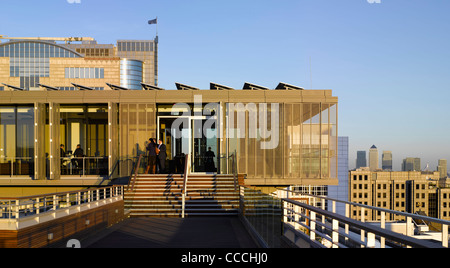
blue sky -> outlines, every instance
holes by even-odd
[[[159,60],[159,86],[173,90],[176,82],[207,89],[210,81],[241,89],[245,81],[273,88],[280,82],[316,89],[332,89],[334,95],[339,97],[339,135],[350,137],[350,168],[354,167],[357,150],[368,150],[374,143],[381,150],[392,150],[394,158],[394,168],[399,169],[401,160],[407,156],[421,157],[423,168],[428,162],[434,170],[440,157],[450,160],[450,123],[448,108],[450,93],[450,20],[448,16],[450,0],[381,0],[381,4],[371,4],[366,0],[239,0],[216,1],[206,0],[133,0],[123,1],[101,0],[83,0],[78,4],[65,0],[2,0],[2,14],[0,18],[0,34],[11,36],[87,36],[96,38],[101,43],[115,43],[117,39],[153,39],[156,31],[155,26],[146,24],[148,20],[158,17],[158,30],[160,43]]]

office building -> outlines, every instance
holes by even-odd
[[[73,38],[19,38],[12,38],[7,42],[0,43],[0,91],[8,91],[19,90],[24,91],[67,90],[111,90],[115,87],[122,87],[127,89],[142,90],[141,83],[157,86],[157,40],[118,40],[116,46],[109,44],[99,44],[92,38],[87,37]]]
[[[356,168],[367,167],[366,151],[357,151]]]
[[[206,91],[176,82],[176,90],[168,90],[143,83],[140,90],[130,90],[116,85],[121,83],[120,69],[121,59],[117,57],[87,57],[71,48],[50,42],[33,40],[0,43],[0,83],[7,84],[0,94],[0,176],[9,179],[0,181],[4,186],[21,186],[38,187],[88,187],[107,182],[112,178],[129,177],[133,169],[133,164],[137,156],[144,153],[149,138],[162,139],[167,146],[167,172],[178,172],[177,165],[180,156],[191,154],[191,173],[206,173],[204,154],[211,148],[215,156],[213,173],[229,173],[231,160],[229,156],[235,152],[238,172],[246,175],[246,185],[337,185],[337,97],[333,96],[331,90],[308,90],[281,82],[274,90],[246,82],[241,90],[212,83]],[[76,161],[72,158],[78,144],[84,151],[84,156]],[[61,155],[60,145],[64,145],[64,155]],[[72,90],[62,90],[72,86]]]
[[[392,153],[391,151],[383,151],[382,158],[382,169],[385,170],[391,171],[393,170],[393,166]]]
[[[439,172],[430,172],[412,171],[408,172],[392,171],[373,171],[358,169],[349,172],[349,201],[357,203],[392,210],[413,213],[421,213],[433,217],[440,218],[446,220],[450,220],[450,193],[449,188],[441,188],[439,185]],[[368,209],[365,212],[365,221],[375,221],[380,220],[381,216],[379,212],[374,212]],[[360,209],[353,209],[350,216],[355,219],[361,220],[362,217]],[[405,220],[400,216],[393,216],[390,212],[388,220]]]
[[[379,169],[379,159],[378,150],[376,146],[374,145],[370,148],[369,155],[369,167],[371,171],[375,171],[375,170]]]
[[[402,171],[420,171],[421,169],[421,159],[419,158],[408,157],[404,159],[402,163]]]
[[[438,165],[437,170],[439,172],[440,176],[441,179],[446,178],[447,178],[447,160],[445,159],[441,159],[438,161]]]

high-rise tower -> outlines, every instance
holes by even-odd
[[[357,151],[356,168],[367,167],[366,151]]]
[[[376,146],[374,145],[370,148],[369,155],[369,167],[370,171],[374,171],[378,169],[379,167],[379,159],[378,150]]]
[[[392,156],[392,152],[390,151],[383,151],[382,158],[382,169],[384,170],[388,170],[392,171],[393,167]]]

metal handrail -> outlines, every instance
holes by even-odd
[[[341,203],[348,205],[374,210],[386,213],[395,214],[400,216],[409,217],[416,219],[420,219],[426,221],[431,221],[439,224],[448,225],[450,226],[450,221],[431,217],[418,214],[414,214],[406,212],[397,211],[383,208],[366,205],[358,203],[331,198],[323,196],[319,196],[300,192],[285,189],[277,188],[279,190],[292,193],[308,196],[315,198],[323,199],[329,201]]]
[[[237,156],[236,151],[231,155],[232,161],[232,170],[234,185],[235,191],[239,190],[238,189],[238,178],[237,161]]]
[[[186,217],[185,216],[185,207],[186,201],[185,203],[187,192],[187,187],[190,170],[190,156],[188,153],[185,157],[185,168],[183,178],[182,197],[182,218]]]
[[[5,164],[9,165],[8,168],[10,168],[9,174],[2,174],[0,175],[7,176],[13,177],[12,176],[28,175],[32,175],[31,171],[29,174],[14,174],[15,172],[14,165],[19,163],[17,162],[19,161],[30,162],[32,163],[33,162],[33,158],[31,157],[12,157],[0,156],[0,164]]]
[[[362,210],[361,214],[362,220],[357,222],[365,222],[365,210],[368,209],[380,212],[381,218],[380,225],[385,231],[384,227],[386,226],[386,213],[400,216],[405,217],[405,220],[407,229],[407,235],[411,236],[414,234],[409,231],[412,228],[414,223],[413,219],[417,219],[442,225],[442,234],[441,232],[442,246],[447,248],[449,243],[449,239],[448,230],[450,225],[450,221],[440,219],[422,215],[405,212],[398,211],[366,205],[342,200],[335,199],[323,196],[318,196],[310,194],[293,191],[285,189],[277,189],[286,192],[286,199],[290,200],[287,193],[293,193],[329,201],[332,201],[332,212],[335,212],[335,202],[346,204],[346,213],[345,217],[350,219],[350,206],[358,207]],[[384,245],[384,239],[381,239],[381,244]],[[324,202],[321,203],[324,209]]]
[[[127,191],[132,191],[134,190],[135,182],[136,182],[139,169],[141,161],[143,157],[143,154],[140,154],[136,165],[132,171],[132,174],[130,176],[130,180],[127,186]],[[134,175],[133,177],[133,173],[134,171]],[[131,188],[130,190],[130,186],[131,184]]]
[[[100,161],[105,161],[105,169],[106,173],[101,175],[108,176],[108,170],[107,172],[108,167],[107,162],[108,158],[107,156],[97,157],[91,157],[85,156],[79,157],[71,155],[67,156],[60,157],[61,167],[61,172],[65,170],[68,174],[63,175],[78,175],[82,176],[91,175],[89,171],[92,169],[98,170],[98,171],[102,168],[99,165]],[[80,174],[73,174],[73,170],[80,171]],[[95,163],[97,166],[93,168],[90,164]],[[78,161],[82,161],[79,167],[78,165]],[[97,161],[92,163],[92,160]]]
[[[123,197],[123,188],[122,184],[94,189],[86,189],[77,191],[73,191],[21,197],[0,198],[0,223],[2,219],[19,219],[32,216],[36,216],[41,213],[49,211],[55,211],[61,209],[65,209],[70,207],[108,199],[118,197]]]
[[[322,238],[330,240],[333,245],[337,247],[339,243],[337,237],[340,236],[345,236],[345,233],[340,232],[338,229],[340,223],[346,224],[352,227],[363,231],[374,238],[375,236],[379,236],[394,242],[416,248],[440,248],[443,247],[431,242],[418,239],[368,224],[331,212],[297,201],[285,198],[281,201],[303,208],[310,212],[308,213],[300,213],[294,209],[290,209],[289,212],[308,219],[310,224],[309,225],[301,224],[294,217],[285,215],[284,218],[288,218],[294,222],[301,225],[309,230],[310,234],[314,233],[320,235]],[[322,223],[315,222],[316,219],[315,214],[319,214],[332,219],[333,223],[331,229],[332,234],[331,239],[323,235],[323,232],[318,231],[314,228],[316,224],[322,227],[328,227]],[[284,210],[288,210],[284,205]],[[346,239],[351,239],[347,235]],[[311,227],[311,223],[315,224]]]

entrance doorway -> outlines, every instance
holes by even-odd
[[[169,173],[176,173],[180,174],[184,173],[184,161],[186,154],[190,155],[191,172],[196,173],[217,173],[219,163],[218,159],[219,151],[216,122],[212,117],[204,116],[158,116],[157,122],[158,126],[158,139],[161,139],[166,146],[167,154],[166,166]]]

